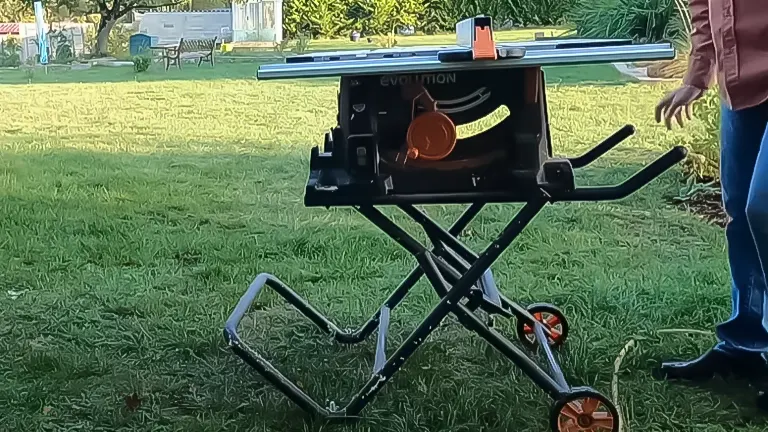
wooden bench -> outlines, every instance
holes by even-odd
[[[168,70],[170,66],[175,65],[180,69],[182,61],[188,59],[198,59],[197,63],[198,67],[204,62],[209,62],[213,68],[215,63],[214,58],[214,53],[216,46],[217,37],[210,39],[187,39],[181,38],[176,46],[167,48],[163,57],[165,62],[165,69]]]

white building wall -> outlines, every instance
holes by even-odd
[[[86,34],[93,25],[88,23],[46,23],[47,28],[54,30],[59,30],[64,31],[68,35],[75,56],[81,55],[89,50],[87,46]],[[19,34],[21,49],[21,53],[20,57],[22,62],[26,62],[28,58],[33,58],[38,54],[37,31],[36,23],[20,23]],[[55,54],[55,41],[50,40],[50,34],[48,43],[51,47],[52,55]]]
[[[219,42],[228,40],[231,34],[232,22],[232,10],[222,11],[163,12],[147,12],[142,14],[139,24],[138,32],[157,37],[160,45],[177,43],[182,37],[186,39],[209,39],[217,36]]]
[[[246,41],[263,42],[279,42],[283,40],[283,0],[251,0],[245,3],[232,2],[232,19],[233,41],[238,42]]]

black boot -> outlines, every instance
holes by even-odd
[[[730,354],[720,350],[712,349],[697,359],[685,362],[665,362],[658,368],[653,371],[653,375],[658,379],[675,380],[706,381],[713,378],[717,375],[724,377],[734,376],[749,379],[764,379],[768,374],[768,365],[762,355],[758,353]]]
[[[757,405],[758,409],[764,412],[768,412],[768,395],[765,391],[761,391],[758,395],[757,400]]]

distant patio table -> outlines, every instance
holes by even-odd
[[[164,56],[169,49],[174,49],[178,47],[178,43],[173,43],[175,44],[165,44],[151,45],[149,48],[154,51],[160,51]]]

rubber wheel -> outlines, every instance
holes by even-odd
[[[569,326],[565,316],[559,308],[549,304],[532,304],[526,310],[539,322],[549,329],[553,334],[547,337],[550,347],[557,348],[563,345],[567,339],[569,330]],[[523,344],[529,348],[534,349],[538,347],[538,341],[534,333],[533,327],[529,325],[528,321],[518,318],[517,323],[517,333],[520,340]]]
[[[550,425],[553,432],[618,432],[620,425],[620,416],[614,404],[600,393],[588,388],[575,388],[566,396],[555,403],[552,409],[550,417]]]

